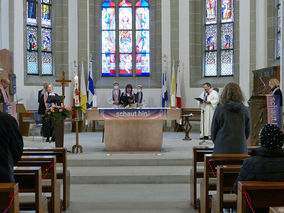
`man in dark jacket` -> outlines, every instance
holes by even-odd
[[[21,158],[23,150],[23,140],[18,128],[17,121],[13,117],[8,114],[1,112],[0,113],[0,182],[4,183],[7,182],[14,182],[14,178],[13,169],[14,163],[18,161]]]
[[[271,124],[267,124],[261,129],[259,138],[261,147],[255,149],[250,152],[251,158],[244,160],[244,162],[238,177],[234,185],[234,190],[237,194],[237,187],[238,181],[284,181],[284,151],[282,148],[284,140],[284,136],[281,130],[275,125]],[[255,213],[256,212],[269,212],[268,208],[266,209],[256,209]]]

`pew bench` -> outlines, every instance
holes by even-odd
[[[240,181],[238,184],[238,197],[237,212],[240,213],[246,213],[247,209],[249,206],[246,199],[246,194],[250,196],[251,204],[252,208],[260,208],[271,207],[284,206],[284,182],[273,182],[253,181]]]
[[[20,210],[25,211],[34,211],[37,213],[46,213],[48,210],[48,203],[47,199],[42,193],[42,176],[41,167],[16,167],[18,166],[14,167],[14,174],[15,180],[19,185],[19,191],[20,195],[19,196]],[[21,193],[32,193],[35,194],[30,196],[28,195],[24,195]]]
[[[16,183],[0,183],[0,212],[4,211],[5,210],[10,206],[9,211],[11,213],[19,213],[19,207],[18,184]],[[11,207],[10,205],[11,202]]]
[[[57,171],[57,179],[62,180],[63,184],[63,210],[67,210],[70,204],[70,181],[71,177],[70,172],[67,168],[67,152],[66,148],[58,148],[46,147],[42,148],[34,147],[24,147],[24,150],[23,155],[27,156],[36,155],[41,156],[48,155],[52,155],[56,156],[56,161],[57,165],[63,164],[61,169]]]
[[[49,206],[49,212],[58,213],[62,212],[61,211],[60,194],[60,184],[57,180],[56,169],[56,157],[54,156],[22,156],[22,158],[16,164],[16,165],[21,166],[39,166],[41,167],[43,172],[42,173],[42,183],[43,186],[41,191],[51,193]]]
[[[233,194],[233,189],[235,181],[237,178],[239,173],[242,166],[240,165],[226,165],[224,166],[218,166],[217,169],[217,188],[216,192],[217,193],[212,196],[212,205],[213,213],[223,213],[223,208],[229,209],[232,208],[236,209],[237,196],[234,192]]]
[[[241,165],[243,164],[243,160],[250,157],[249,155],[245,154],[205,154],[204,159],[204,171],[202,183],[200,185],[200,212],[203,213],[209,213],[211,206],[210,198],[209,193],[210,190],[209,185],[209,179],[210,177],[214,178],[215,177],[216,179],[216,167],[219,165]]]

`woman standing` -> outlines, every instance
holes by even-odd
[[[126,91],[121,94],[120,103],[123,107],[125,107],[129,105],[134,104],[134,101],[133,88],[131,84],[128,84],[125,89],[125,90]]]
[[[247,145],[247,139],[250,133],[250,122],[249,113],[247,109],[243,104],[244,98],[241,90],[238,84],[231,82],[226,85],[221,95],[220,99],[220,103],[217,107],[214,114],[212,122],[211,135],[214,145],[214,154],[244,154],[248,152]]]
[[[280,87],[280,84],[278,80],[276,79],[271,79],[269,82],[269,86],[271,89],[271,94],[274,95],[279,95],[280,97],[280,104],[281,108],[283,106],[282,93],[279,87]]]

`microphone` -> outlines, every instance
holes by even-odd
[[[261,77],[259,77],[259,78],[262,83],[265,88],[266,86],[266,85],[264,81],[263,81]]]

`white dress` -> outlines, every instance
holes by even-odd
[[[209,92],[209,94],[207,96],[207,101],[210,101],[211,103],[212,104],[208,104],[204,103],[200,104],[201,112],[200,132],[200,137],[203,137],[203,112],[204,114],[204,136],[211,136],[211,126],[212,120],[214,113],[215,109],[217,106],[219,102],[219,96],[217,92],[215,90],[211,89]],[[205,91],[203,91],[199,97],[204,100],[206,99]]]

